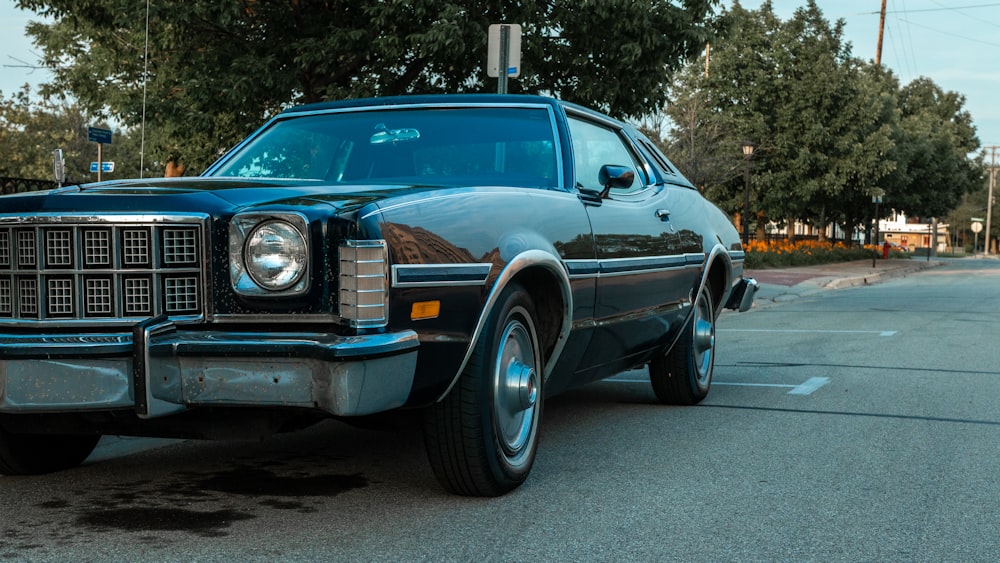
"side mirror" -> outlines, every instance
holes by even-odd
[[[53,152],[53,170],[54,178],[60,188],[65,180],[65,162],[62,149],[55,149]]]
[[[600,195],[602,199],[607,198],[611,188],[630,188],[634,182],[634,173],[632,167],[617,165],[606,165],[601,166],[599,172],[598,181],[604,188]]]

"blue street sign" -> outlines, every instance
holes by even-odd
[[[108,162],[106,161],[101,163],[101,173],[114,172],[114,162]],[[90,169],[90,173],[96,173],[98,170],[98,162],[91,162]]]
[[[112,131],[108,129],[104,129],[93,127],[88,127],[88,141],[103,144],[112,144]]]

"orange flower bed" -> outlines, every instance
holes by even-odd
[[[764,241],[751,241],[746,247],[746,259],[745,266],[750,269],[761,268],[819,264],[866,259],[872,257],[872,248],[854,245],[849,246],[840,241],[832,242],[826,242],[808,239],[803,239],[790,242],[786,240]]]

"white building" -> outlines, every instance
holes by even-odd
[[[948,224],[939,222],[935,223],[917,222],[907,218],[903,213],[894,212],[890,219],[879,220],[879,244],[883,241],[894,243],[911,251],[919,248],[926,249],[934,245],[937,252],[946,252],[950,244],[950,234]]]

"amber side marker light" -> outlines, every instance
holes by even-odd
[[[440,310],[440,301],[434,300],[436,301],[418,302],[413,303],[411,310],[411,320],[420,320],[436,318],[439,316]]]

